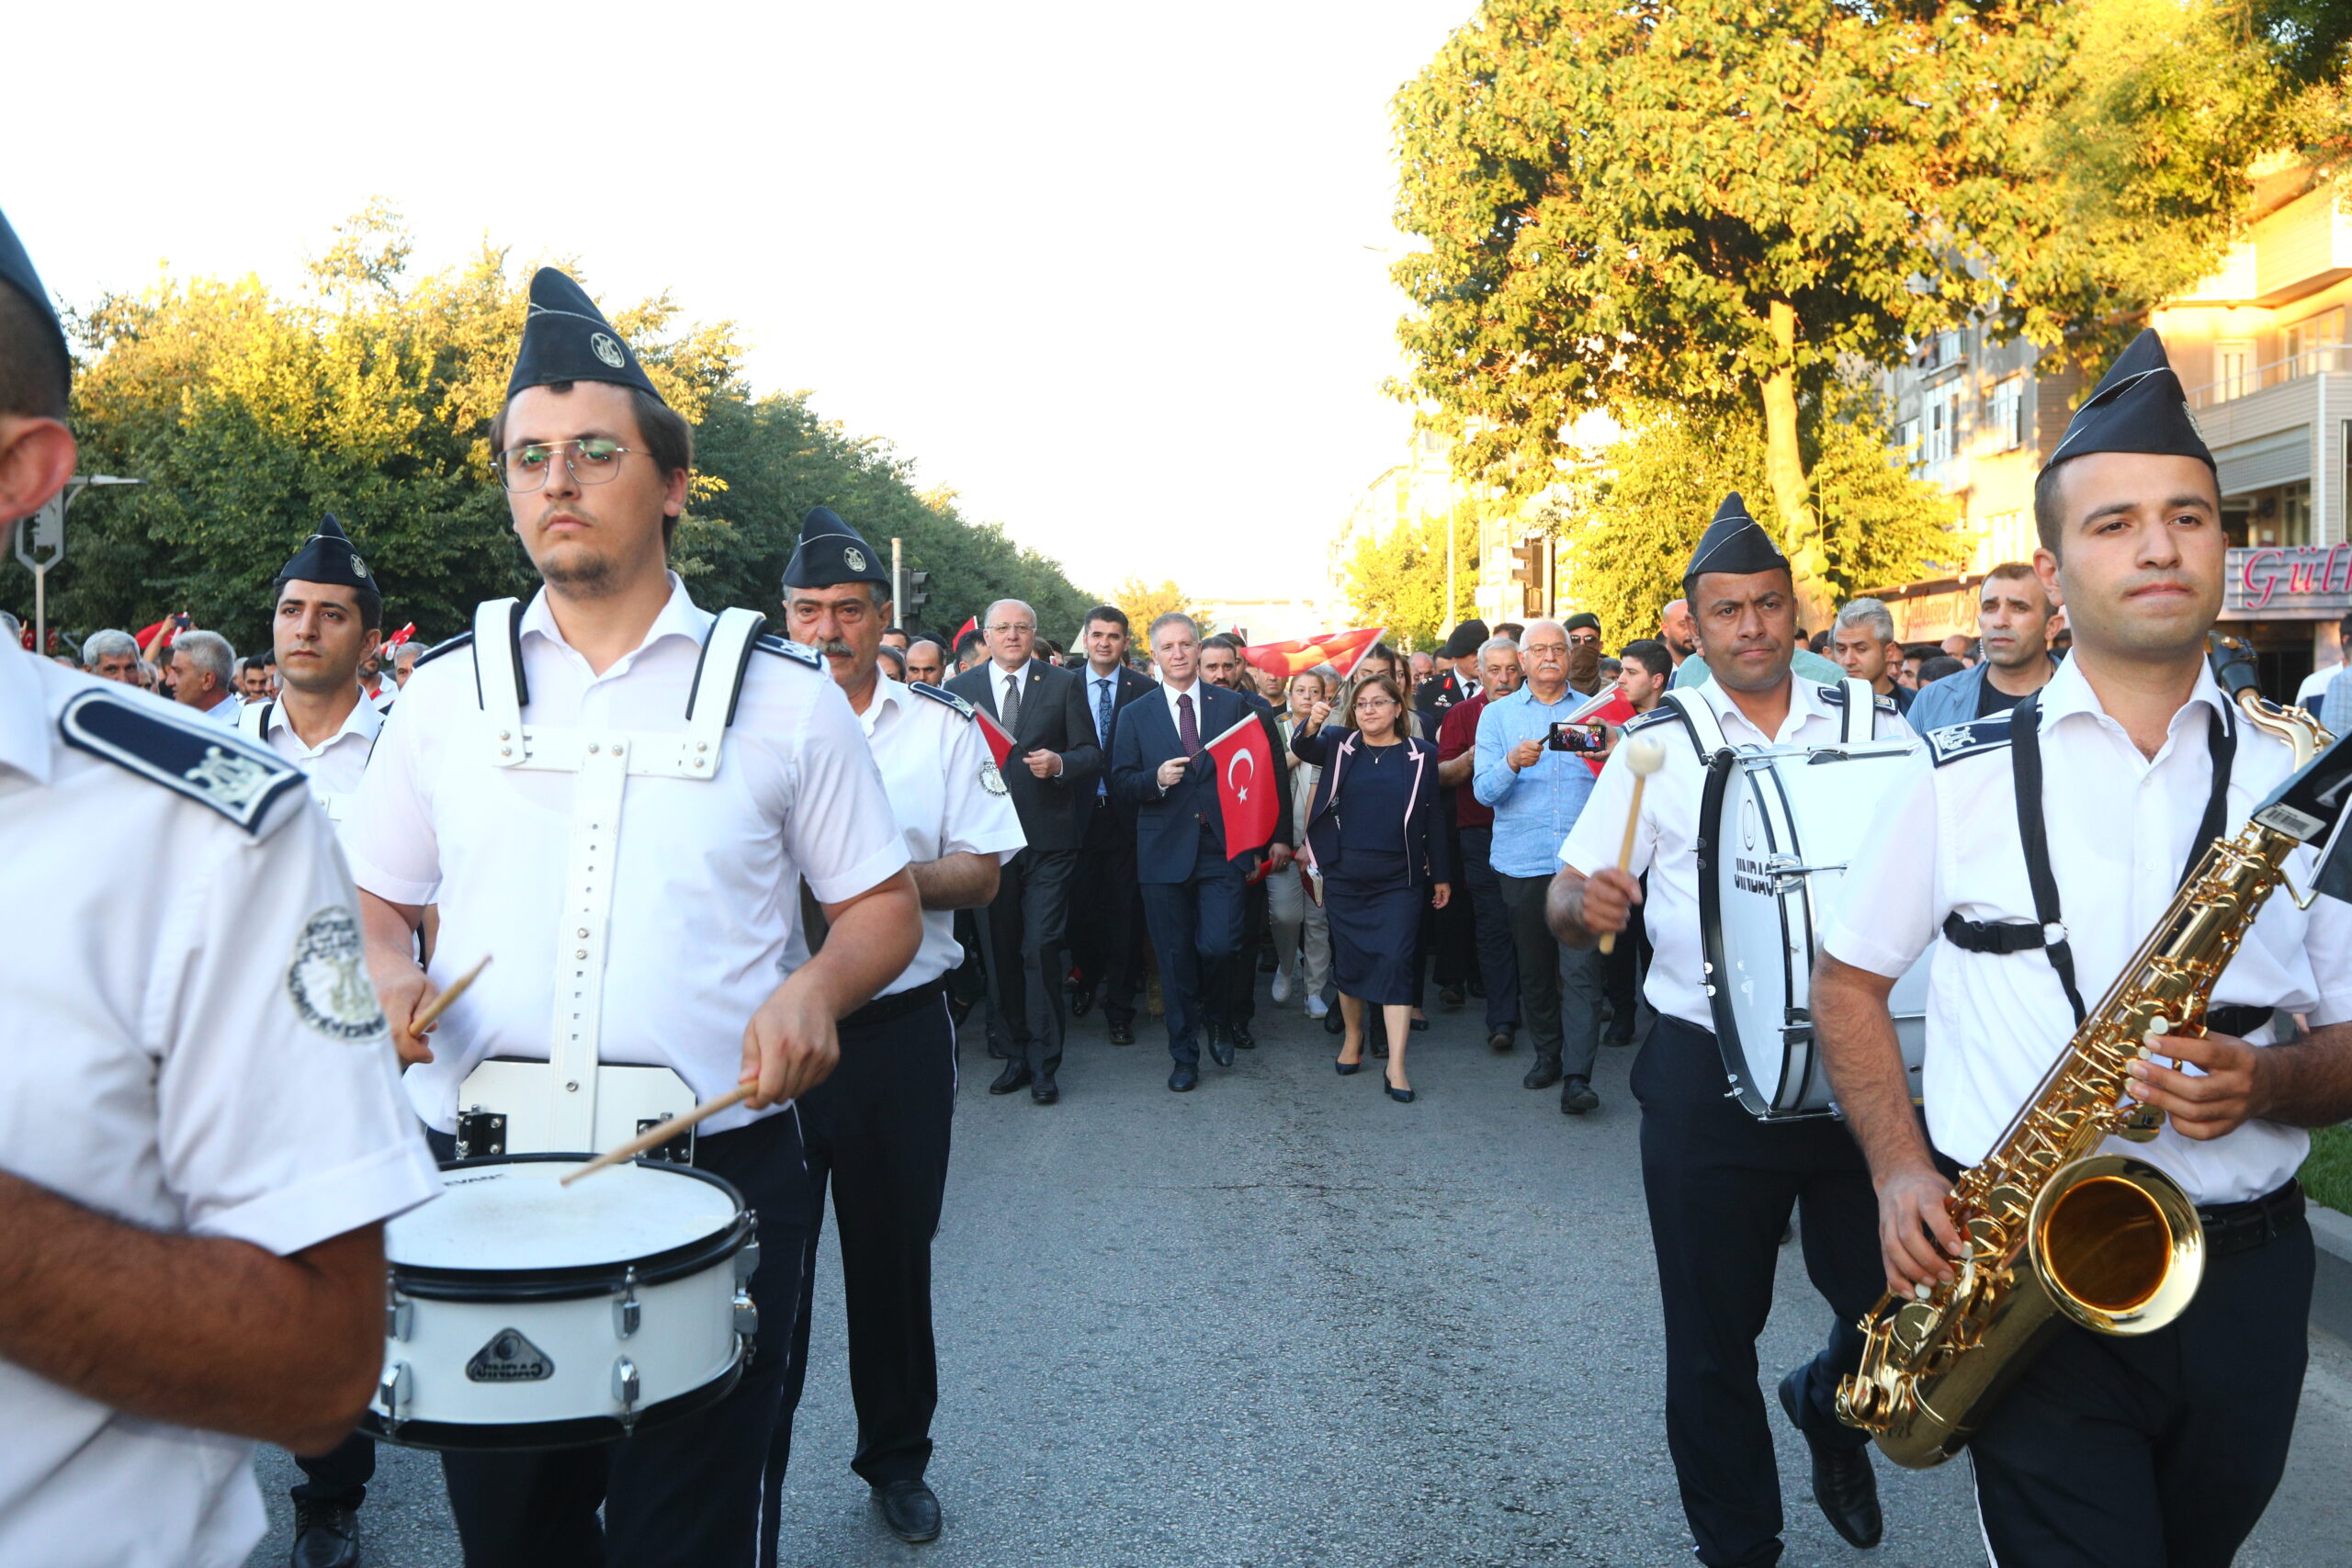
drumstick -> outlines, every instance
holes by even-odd
[[[1629,871],[1635,842],[1641,803],[1647,776],[1662,767],[1667,756],[1662,742],[1648,737],[1638,737],[1626,744],[1625,763],[1634,779],[1633,788],[1618,866],[1621,872]],[[1616,932],[1603,932],[1599,942],[1599,950],[1603,955],[1612,953]]]
[[[436,1022],[438,1019],[470,986],[491,962],[491,955],[486,954],[481,961],[445,989],[414,1018],[410,1026],[410,1032],[420,1038]]]
[[[560,1185],[567,1186],[597,1170],[630,1160],[664,1143],[708,1117],[735,1105],[754,1090],[756,1084],[741,1084],[723,1093],[699,1104],[683,1115],[665,1120],[617,1147],[598,1156],[560,1179]]]

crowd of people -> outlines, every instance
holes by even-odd
[[[2042,475],[2039,554],[1984,579],[1975,636],[1906,646],[1883,603],[1856,598],[1815,635],[1799,626],[1791,565],[1736,494],[1705,525],[1657,626],[1606,628],[1592,613],[1455,626],[1442,645],[1295,670],[1188,615],[1093,607],[1063,647],[1018,598],[990,603],[953,639],[895,625],[885,558],[849,518],[812,510],[772,607],[710,612],[669,568],[694,443],[624,339],[569,276],[542,268],[489,446],[539,591],[387,654],[383,592],[359,545],[330,516],[276,574],[269,651],[244,657],[187,616],[82,639],[82,671],[0,650],[0,856],[83,898],[6,948],[0,1068],[20,1141],[0,1154],[0,1245],[17,1286],[0,1304],[0,1561],[130,1563],[243,1560],[261,1528],[242,1438],[298,1452],[296,1568],[355,1564],[375,1443],[352,1419],[397,1437],[407,1388],[381,1357],[405,1333],[391,1224],[486,1162],[582,1154],[699,1115],[663,1147],[758,1214],[732,1309],[748,1337],[723,1388],[638,1428],[636,1361],[615,1361],[616,1441],[441,1444],[449,1503],[470,1563],[773,1562],[828,1199],[841,1246],[859,1474],[900,1540],[937,1538],[931,1247],[946,1189],[959,1032],[1003,1061],[987,1090],[1048,1107],[1088,1085],[1071,1032],[1096,1014],[1113,1048],[1159,1018],[1176,1094],[1256,1048],[1260,999],[1320,1022],[1340,1077],[1377,1060],[1391,1100],[1413,1104],[1412,1037],[1458,1010],[1570,1117],[1594,1111],[1599,1053],[1629,1044],[1666,1345],[1665,1435],[1701,1561],[1739,1568],[1779,1560],[1781,1497],[1755,1352],[1792,1213],[1826,1312],[1824,1349],[1777,1389],[1811,1456],[1814,1500],[1858,1548],[1883,1530],[1868,1433],[1847,1399],[1873,1296],[1928,1294],[1986,1240],[1947,1219],[1953,1172],[1984,1154],[2198,850],[2290,773],[2285,749],[2240,725],[2205,662],[2222,558],[2212,465],[2151,333],[2089,400]],[[2304,1127],[2352,1114],[2352,916],[2325,900],[2265,912],[2200,1033],[2150,1038],[2129,1093],[2171,1119],[2141,1151],[2186,1187],[2211,1237],[2204,1294],[2128,1356],[2074,1328],[1977,1431],[1972,1450],[1988,1551],[2003,1563],[2226,1562],[2276,1486],[2293,1420],[2312,1258],[2293,1177]],[[1727,1089],[1706,846],[1726,756],[1896,756],[1883,822],[1849,873],[1868,891],[1826,920],[1816,1027],[1844,1115],[1753,1115]],[[0,516],[31,513],[72,474],[71,355],[28,257],[0,221]],[[1262,841],[1230,841],[1216,746],[1261,739],[1275,802]],[[1927,1008],[1924,1123],[1903,1076],[1888,989],[1940,942]],[[517,1328],[467,1363],[476,1382],[552,1375]],[[107,913],[160,886],[164,908],[125,946]],[[634,1272],[612,1332],[639,1332]]]

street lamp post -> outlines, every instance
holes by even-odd
[[[45,578],[48,570],[64,558],[64,520],[71,504],[83,491],[93,487],[130,486],[144,484],[142,479],[107,475],[75,475],[68,482],[66,488],[34,514],[21,520],[15,531],[13,548],[17,559],[33,574],[35,591],[35,652],[40,656],[47,655]]]

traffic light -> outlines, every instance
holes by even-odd
[[[1531,616],[1543,615],[1544,608],[1544,600],[1542,566],[1543,547],[1540,541],[1527,540],[1511,547],[1512,564],[1509,581],[1521,587],[1522,614]]]
[[[929,596],[928,585],[931,574],[925,570],[911,570],[906,575],[906,603],[899,607],[898,619],[900,626],[912,626],[918,623],[921,612]]]

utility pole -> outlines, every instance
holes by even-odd
[[[1457,519],[1454,511],[1449,511],[1446,527],[1446,588],[1445,629],[1449,636],[1455,626],[1458,602],[1456,596],[1456,536]]]
[[[900,537],[891,537],[891,597],[894,616],[903,625],[903,608],[905,604],[902,542]]]
[[[94,487],[142,485],[141,479],[106,475],[73,476],[64,490],[15,528],[14,553],[33,576],[35,588],[35,654],[48,656],[45,578],[49,570],[62,560],[65,553],[64,520],[71,504],[85,490]]]

